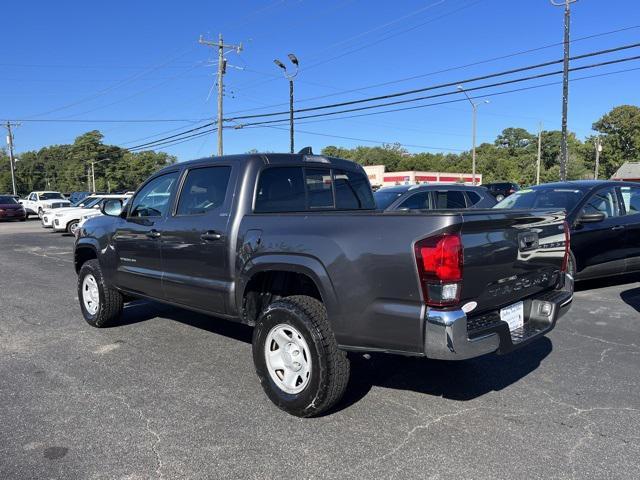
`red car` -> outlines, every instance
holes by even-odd
[[[16,220],[25,221],[27,217],[26,212],[23,206],[17,201],[15,197],[7,195],[0,195],[0,220]]]

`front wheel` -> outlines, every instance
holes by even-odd
[[[496,197],[496,201],[499,202],[503,200],[505,198],[504,195],[500,194],[499,193]]]
[[[39,208],[37,214],[38,212],[38,216],[41,220],[43,216],[44,215],[43,210],[42,208]]]
[[[67,225],[67,233],[71,234],[71,235],[75,236],[76,233],[78,228],[79,222],[78,220],[74,220]]]
[[[91,325],[98,328],[108,326],[114,323],[120,318],[123,308],[123,299],[122,294],[110,286],[105,282],[99,262],[96,259],[85,262],[82,266],[78,276],[78,297],[84,319]]]
[[[275,301],[264,310],[256,323],[253,336],[253,357],[256,371],[265,392],[272,402],[284,411],[299,417],[309,417],[318,415],[335,405],[341,398],[346,388],[350,373],[349,362],[344,352],[338,349],[337,343],[329,324],[325,307],[321,302],[314,298],[306,296],[291,296]]]

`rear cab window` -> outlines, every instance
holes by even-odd
[[[341,169],[325,167],[306,167],[300,166],[276,167],[264,168],[259,177],[255,197],[254,212],[259,213],[296,212],[315,210],[348,210],[375,209],[375,202],[366,176],[362,173]]]
[[[190,169],[187,173],[181,191],[175,215],[200,215],[219,208],[224,204],[225,200],[231,172],[231,166],[213,166],[211,167],[203,167]]]

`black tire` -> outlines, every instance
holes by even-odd
[[[98,260],[94,259],[84,263],[81,268],[78,277],[78,298],[84,319],[92,326],[100,328],[112,325],[118,321],[121,316],[123,308],[123,299],[122,294],[107,284],[104,279]],[[98,288],[99,299],[97,311],[94,314],[88,311],[83,300],[83,286],[84,280],[89,274],[93,276]]]
[[[74,220],[70,222],[69,222],[66,229],[67,233],[73,235],[74,233],[73,231],[74,227],[77,227],[79,223],[79,220]]]
[[[316,299],[308,296],[292,296],[277,300],[268,306],[261,314],[256,324],[253,335],[253,357],[257,375],[265,392],[272,402],[282,410],[299,417],[309,417],[316,416],[329,409],[340,400],[346,388],[350,372],[350,365],[345,352],[339,350],[333,333],[330,327],[324,305]],[[276,384],[269,373],[265,357],[266,343],[269,333],[274,327],[281,324],[285,324],[294,327],[303,337],[308,347],[312,365],[307,386],[300,392],[295,394],[287,393]]]
[[[39,218],[42,219],[42,218],[44,214],[43,210],[40,206],[37,213]]]

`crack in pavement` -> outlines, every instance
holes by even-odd
[[[141,409],[134,408],[128,403],[124,397],[111,393],[110,395],[119,400],[130,411],[136,413],[139,418],[144,422],[146,431],[155,438],[151,445],[151,449],[155,456],[157,465],[156,472],[157,478],[163,479],[163,472],[162,474],[163,464],[162,459],[157,447],[160,443],[161,439],[158,433],[150,427],[150,419],[144,415]]]

